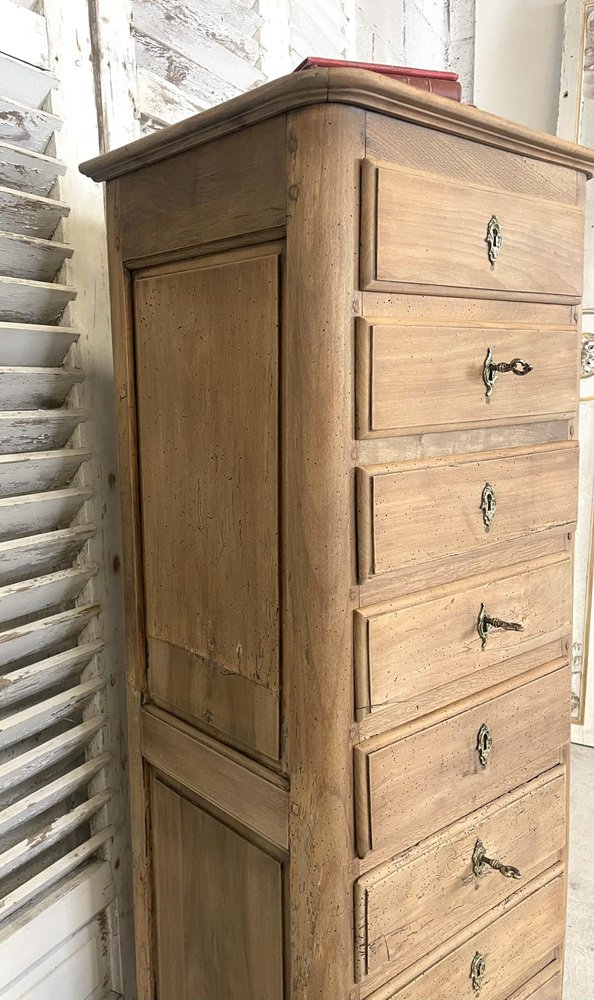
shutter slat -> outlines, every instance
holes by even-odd
[[[0,53],[0,93],[9,99],[16,99],[32,107],[40,107],[50,93],[58,84],[58,78],[51,73],[5,53]],[[4,37],[2,44],[6,44]]]
[[[0,96],[0,141],[30,149],[41,153],[45,152],[48,143],[53,134],[61,129],[63,123],[56,116],[47,112],[30,107],[15,100]]]
[[[4,920],[26,904],[49,890],[54,884],[79,867],[84,861],[95,853],[113,837],[113,831],[111,827],[107,827],[55,862],[34,877],[27,881],[0,900],[0,921]]]
[[[31,749],[0,764],[0,788],[6,791],[27,781],[58,763],[66,757],[81,752],[95,735],[101,730],[107,721],[105,715],[97,715],[57,736],[38,744]]]
[[[6,877],[24,864],[66,837],[79,827],[86,823],[108,802],[111,794],[107,791],[101,791],[43,828],[40,832],[18,843],[8,850],[0,853],[0,878]]]
[[[99,677],[80,684],[51,698],[6,717],[0,721],[0,750],[8,747],[47,728],[63,718],[86,702],[105,685],[105,681]]]
[[[81,674],[92,658],[104,648],[102,640],[94,640],[47,658],[38,662],[0,676],[0,711],[12,705],[35,696],[57,684]]]
[[[13,496],[29,493],[36,489],[46,491],[65,487],[83,463],[88,460],[90,453],[85,448],[65,448],[60,450],[32,453],[21,453],[0,455],[0,497]]]
[[[42,196],[5,187],[1,187],[0,192],[0,218],[2,222],[2,229],[13,233],[33,236],[45,239],[50,239],[62,218],[69,214],[69,207],[63,202]]]
[[[90,524],[84,524],[44,534],[36,535],[0,543],[0,586],[14,583],[65,568],[67,563],[71,562],[80,551],[83,546],[95,533],[95,527]]]
[[[48,196],[57,179],[65,173],[65,164],[59,160],[44,153],[40,153],[7,143],[0,142],[0,186],[11,188],[44,196]]]
[[[93,496],[93,490],[74,487],[63,490],[0,499],[0,540],[14,539],[28,535],[33,524],[39,533],[65,528],[69,526],[85,502]]]
[[[69,439],[77,426],[87,418],[86,411],[69,408],[58,410],[16,411],[0,411],[0,454],[9,454],[13,452],[44,452],[62,448]]]
[[[64,774],[55,780],[31,793],[0,812],[0,837],[33,819],[69,796],[83,785],[88,784],[91,780],[109,760],[110,754],[105,752]]]
[[[20,322],[42,324],[52,323],[59,318],[67,304],[76,297],[76,289],[56,283],[52,283],[0,276],[0,319]]]
[[[76,566],[71,568],[0,588],[0,623],[4,623],[28,616],[72,600],[77,596],[96,571],[94,567],[84,566]],[[2,699],[2,682],[0,678],[0,703]]]
[[[80,370],[69,368],[6,367],[0,365],[0,410],[19,410],[61,407],[74,385],[83,381],[84,375]]]
[[[0,232],[0,273],[6,276],[49,282],[53,280],[65,260],[72,256],[72,249],[63,243],[11,232]]]
[[[18,60],[23,60],[23,65],[30,64],[32,68],[37,67],[47,69],[48,63],[48,49],[46,24],[43,16],[32,11],[17,8],[8,0],[0,0],[0,24],[2,24],[2,48],[9,55]],[[22,84],[20,79],[14,81],[14,93],[22,97]]]
[[[73,643],[85,628],[99,612],[100,608],[98,604],[76,606],[75,608],[12,628],[5,632],[0,633],[0,666],[5,666],[31,656],[40,654],[59,643],[68,642]]]

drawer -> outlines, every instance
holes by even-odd
[[[483,579],[464,580],[439,590],[423,592],[355,612],[355,661],[357,718],[381,711],[389,706],[398,706],[403,714],[409,706],[409,715],[429,710],[447,702],[444,692],[450,684],[457,700],[475,691],[485,670],[558,640],[557,656],[562,654],[561,640],[571,634],[572,573],[567,554],[538,560],[524,567],[502,570]],[[481,625],[486,616],[522,626],[523,631],[513,631]],[[516,673],[522,669],[522,663],[515,665]]]
[[[473,454],[360,468],[358,472],[358,524],[359,570],[361,579],[443,558],[484,550],[499,542],[508,542],[550,529],[574,525],[576,519],[578,452],[576,443],[565,442],[555,445]],[[513,556],[513,547],[510,543],[510,561]]]
[[[425,431],[504,424],[520,420],[543,419],[552,415],[567,415],[576,409],[577,384],[578,338],[575,330],[543,330],[485,329],[478,327],[406,326],[389,319],[380,321],[359,320],[357,328],[357,433],[360,438],[419,433]],[[492,364],[511,363],[520,358],[533,368],[523,376],[508,372],[498,373],[488,395],[487,385],[492,379]]]
[[[355,885],[355,912],[357,975],[358,982],[366,976],[397,976],[434,949],[436,942],[443,944],[560,859],[566,840],[566,791],[564,769],[560,766],[521,790],[507,795],[398,859],[361,877]],[[488,856],[520,869],[522,880],[507,878],[477,860],[477,844],[480,840]]]
[[[371,995],[370,1000],[478,1000],[510,1000],[510,995],[521,988],[524,983],[554,963],[563,939],[565,899],[564,877],[557,866],[552,872],[556,877],[519,901],[491,923],[410,982],[401,986],[403,977]],[[519,995],[524,1000],[533,1000],[529,993],[520,990]],[[539,1000],[541,993],[532,994]],[[545,990],[543,997],[549,996]],[[435,945],[442,943],[437,939]]]
[[[362,172],[361,289],[427,292],[428,287],[442,294],[465,294],[520,298],[548,301],[555,299],[578,302],[582,292],[583,217],[581,207],[556,204],[537,197],[507,192],[498,188],[460,182],[426,172],[417,172],[364,160]],[[498,251],[494,240],[498,232],[502,242]],[[491,245],[488,236],[495,226]]]
[[[558,961],[551,964],[556,967],[557,971],[550,975],[548,969],[544,969],[542,974],[533,978],[526,985],[511,996],[508,1000],[563,1000],[563,980]]]
[[[561,666],[552,672],[474,706],[426,728],[414,730],[410,725],[383,736],[373,738],[355,747],[355,794],[357,847],[360,858],[372,851],[395,855],[559,762],[559,748],[566,744],[569,736],[569,671],[567,666]]]

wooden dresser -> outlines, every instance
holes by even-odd
[[[145,1000],[560,1000],[564,943],[572,550],[577,494],[576,407],[585,184],[594,153],[364,71],[333,68],[287,77],[82,166],[107,188],[127,604],[129,736],[139,992]]]

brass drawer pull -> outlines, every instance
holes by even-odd
[[[487,482],[484,487],[482,493],[480,507],[483,513],[483,519],[486,531],[488,531],[494,518],[496,510],[496,498],[494,489],[491,484]]]
[[[487,228],[487,233],[485,241],[488,247],[488,257],[492,266],[494,266],[503,244],[502,228],[496,216],[494,214],[489,221]]]
[[[519,358],[515,358],[510,362],[494,362],[492,349],[489,346],[483,368],[483,379],[486,389],[486,396],[490,397],[498,377],[498,373],[506,373],[510,372],[517,376],[525,376],[533,370],[533,366],[524,360]]]
[[[485,873],[487,868],[489,868],[500,873],[503,877],[518,879],[522,877],[520,871],[513,866],[505,865],[498,860],[489,858],[486,854],[486,849],[482,841],[478,839],[475,845],[472,857],[472,868],[475,876],[479,877]]]
[[[483,984],[486,972],[486,961],[484,956],[479,952],[477,952],[472,961],[470,975],[473,992],[478,995]]]
[[[481,649],[484,649],[487,641],[488,633],[493,629],[498,629],[517,632],[525,630],[523,624],[512,622],[507,622],[497,618],[489,616],[486,611],[485,605],[482,602],[480,609],[477,622],[477,631],[481,640]]]
[[[485,723],[483,723],[480,728],[477,737],[477,748],[479,756],[479,761],[482,767],[486,767],[493,745],[493,738],[489,726]]]

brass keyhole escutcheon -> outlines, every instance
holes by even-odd
[[[487,641],[488,635],[491,630],[499,630],[519,632],[524,630],[524,626],[520,623],[505,621],[487,614],[485,605],[481,602],[477,623],[477,631],[481,641],[481,649],[485,648]]]
[[[496,859],[492,859],[487,856],[485,846],[479,838],[475,845],[472,857],[472,867],[473,873],[477,878],[485,874],[488,869],[499,872],[504,877],[518,879],[522,877],[520,871],[513,866],[506,865]]]
[[[494,387],[500,373],[511,373],[516,376],[521,377],[527,375],[533,370],[533,366],[521,358],[515,358],[510,362],[495,362],[492,349],[489,346],[484,363],[482,376],[486,391],[487,401],[491,397]]]
[[[500,223],[494,214],[489,221],[487,228],[486,242],[488,247],[488,258],[493,268],[494,266],[502,247],[503,243],[503,238]]]
[[[488,761],[493,745],[493,738],[489,726],[485,723],[483,723],[480,728],[477,737],[477,750],[478,752],[480,765],[484,768],[487,766]]]
[[[476,952],[471,964],[470,976],[472,985],[473,992],[478,995],[483,984],[486,972],[486,959],[480,952]]]
[[[497,504],[495,492],[493,486],[487,482],[483,489],[481,497],[480,509],[482,510],[485,529],[488,532],[494,518]]]

